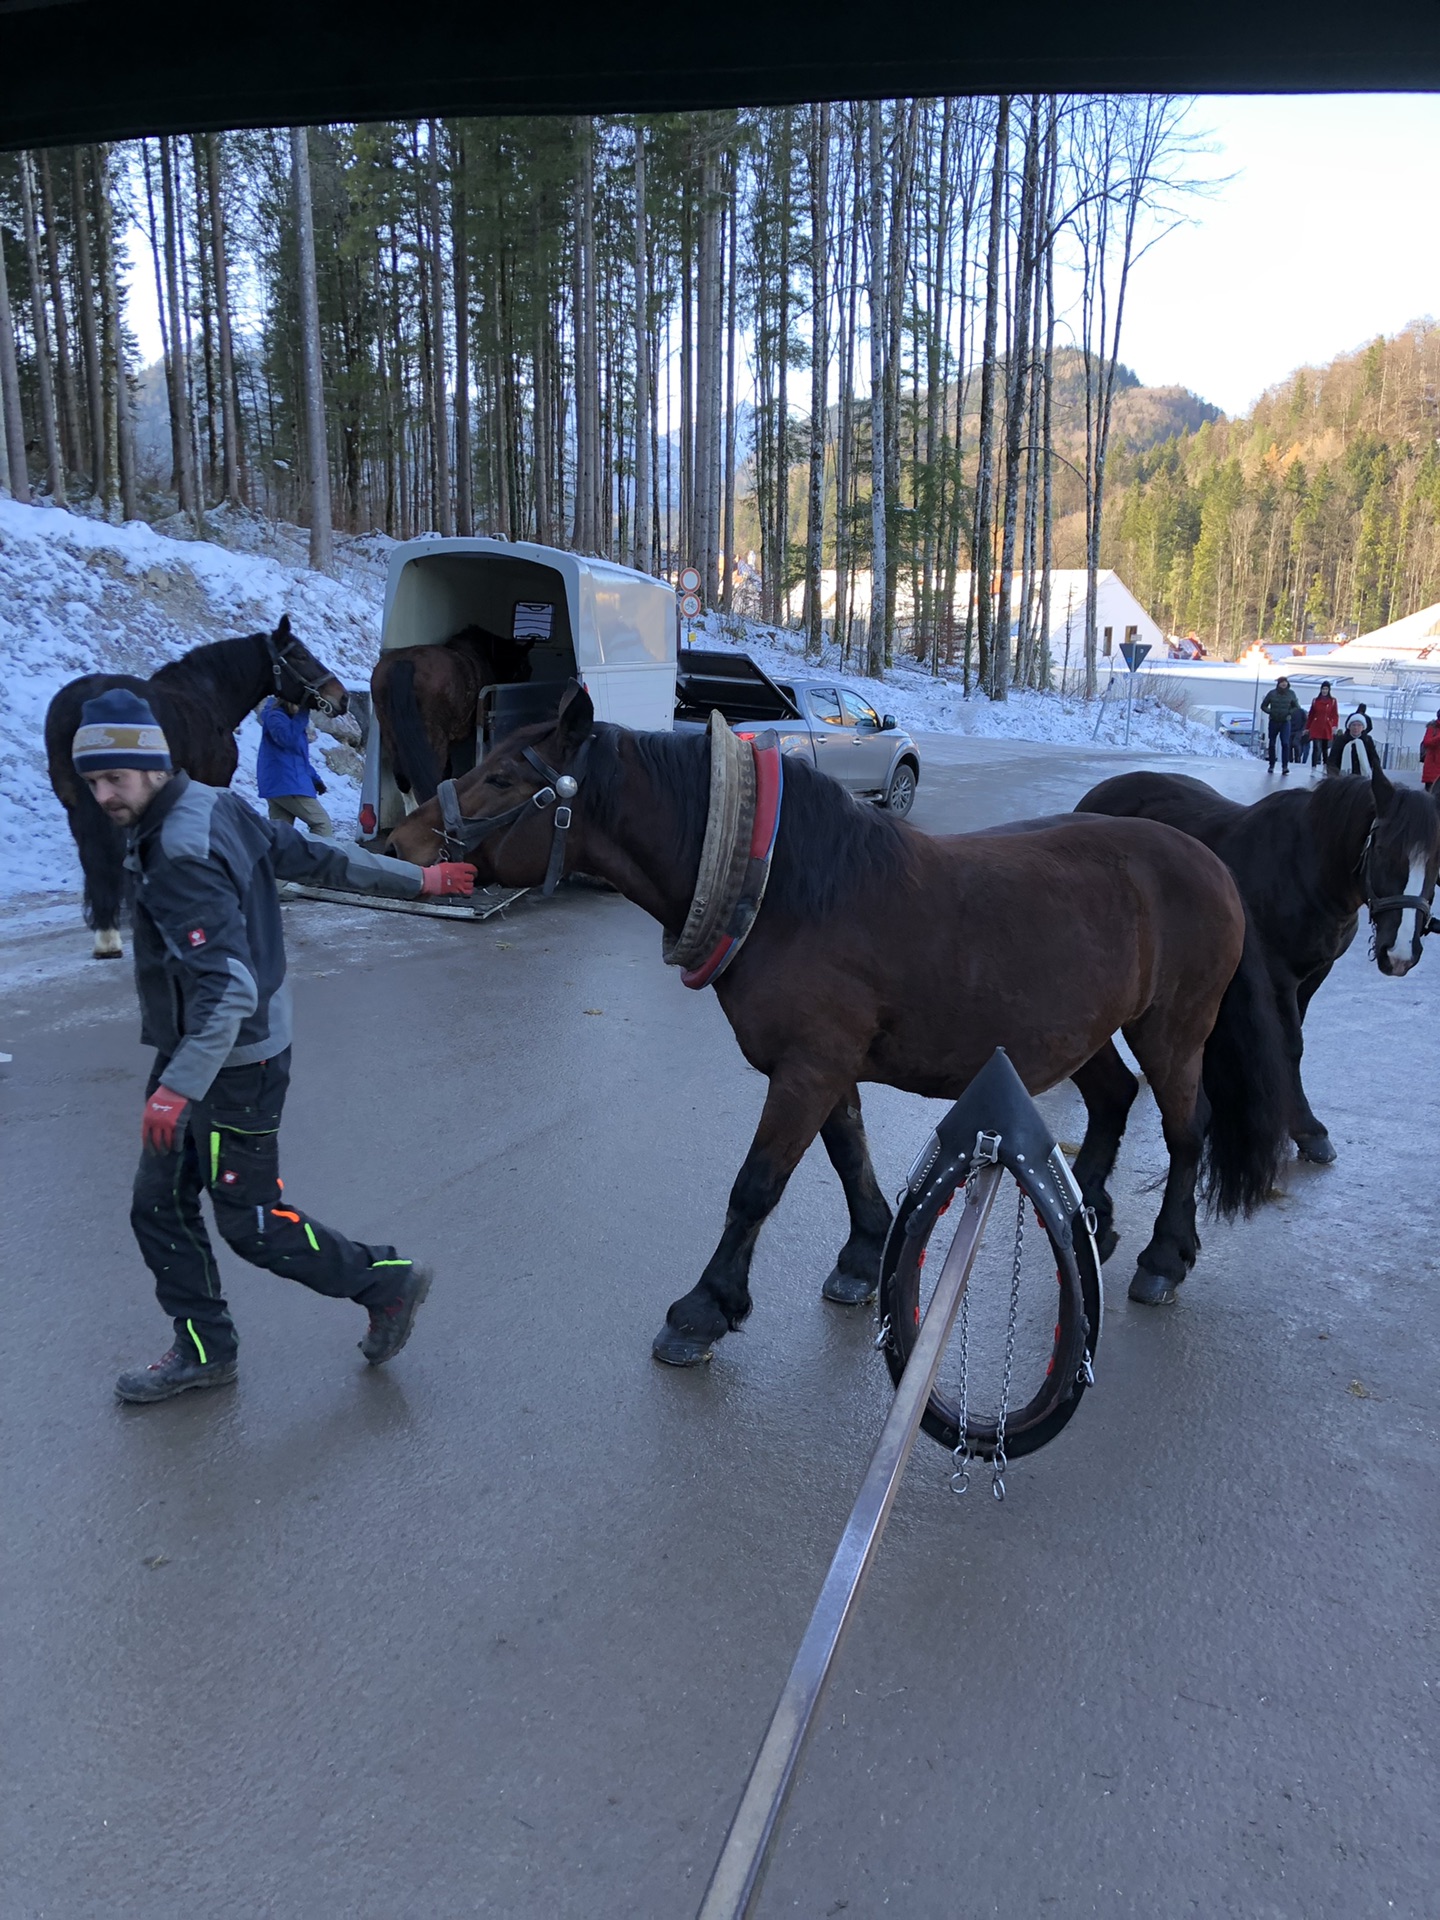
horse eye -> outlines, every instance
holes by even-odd
[[[513,784],[511,777],[507,774],[499,772],[491,772],[485,776],[485,785],[503,789]]]

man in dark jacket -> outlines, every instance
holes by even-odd
[[[325,791],[324,783],[317,777],[309,759],[309,716],[297,705],[275,696],[266,703],[261,716],[262,737],[257,757],[256,779],[259,796],[266,801],[270,820],[302,822],[318,835],[331,837],[334,825],[317,797]]]
[[[125,1401],[148,1402],[235,1380],[237,1339],[198,1202],[208,1188],[218,1229],[239,1256],[327,1295],[354,1300],[370,1314],[361,1349],[370,1364],[381,1365],[404,1347],[432,1276],[390,1246],[359,1244],[320,1224],[286,1198],[278,1170],[278,1132],[290,1072],[291,1012],[277,878],[400,897],[473,890],[474,868],[449,863],[426,868],[308,839],[290,826],[262,820],[240,797],[173,772],[164,735],[142,697],[118,688],[85,703],[72,749],[74,763],[105,813],[128,832],[127,866],[134,879],[134,957],[144,1042],[157,1048],[142,1121],[143,1151],[133,1190],[132,1227],[175,1335],[171,1349],[154,1365],[121,1374],[115,1391]]]
[[[1282,774],[1288,775],[1290,759],[1291,729],[1301,712],[1300,703],[1286,677],[1278,678],[1275,686],[1262,700],[1261,709],[1268,717],[1268,764],[1270,772],[1274,772],[1277,740],[1281,751]]]

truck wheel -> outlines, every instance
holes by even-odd
[[[907,815],[913,805],[917,785],[915,771],[909,763],[903,761],[894,770],[882,803],[890,812],[898,817]]]

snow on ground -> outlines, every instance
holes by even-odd
[[[336,578],[309,570],[302,530],[226,509],[211,516],[212,540],[198,540],[178,518],[156,528],[136,521],[121,527],[51,507],[27,507],[0,500],[0,896],[73,893],[80,887],[79,862],[44,767],[43,724],[47,704],[59,687],[80,674],[100,670],[147,675],[195,644],[274,627],[283,612],[319,658],[349,684],[366,684],[377,652],[389,540],[377,534],[337,542]],[[1022,693],[1001,704],[962,695],[958,674],[937,679],[915,665],[900,664],[880,683],[846,672],[843,679],[907,728],[1086,745],[1118,746],[1124,738],[1123,688],[1118,681],[1109,700],[1090,704],[1049,694]],[[772,675],[839,670],[838,651],[829,646],[822,662],[805,662],[800,635],[713,616],[696,627],[703,642],[749,650]],[[1137,704],[1130,742],[1139,751],[1221,755],[1241,749],[1152,699]],[[325,802],[341,834],[353,832],[358,808],[358,756],[320,734],[313,755],[329,790]],[[250,716],[241,727],[237,789],[253,800],[258,723]]]
[[[1117,674],[1095,703],[1047,692],[1012,691],[1007,701],[995,704],[977,693],[965,698],[958,668],[938,677],[914,663],[899,662],[878,682],[841,665],[839,646],[827,642],[819,659],[805,657],[802,634],[709,614],[693,624],[696,643],[747,652],[774,678],[833,674],[911,732],[957,732],[977,736],[1108,747],[1125,744],[1125,675]],[[1154,697],[1142,698],[1138,687],[1128,743],[1136,752],[1163,752],[1206,757],[1244,757],[1245,750],[1206,725],[1189,719]]]
[[[287,611],[295,631],[344,682],[366,684],[377,650],[385,561],[383,540],[344,543],[334,579],[307,569],[299,530],[273,529],[253,516],[232,516],[224,534],[256,549],[238,552],[210,541],[178,539],[136,521],[120,527],[48,507],[28,507],[0,499],[0,894],[79,889],[79,861],[45,769],[43,718],[52,695],[69,680],[93,670],[147,675],[189,648],[209,641],[275,627]],[[355,758],[321,733],[311,754],[329,790],[325,802],[342,833],[352,830],[359,803]],[[253,800],[259,724],[252,716],[241,727],[237,788]]]

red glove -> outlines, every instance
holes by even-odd
[[[443,862],[423,868],[421,896],[458,895],[469,895],[473,893],[476,876],[476,867],[464,863]]]
[[[145,1107],[142,1122],[142,1137],[145,1150],[157,1153],[169,1153],[175,1151],[177,1134],[189,1103],[185,1097],[161,1085],[150,1097]]]

